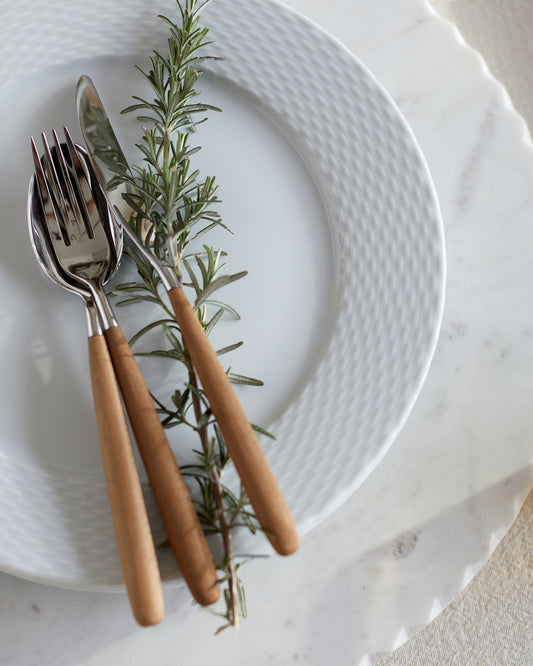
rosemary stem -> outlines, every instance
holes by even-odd
[[[130,221],[143,240],[176,276],[182,287],[185,272],[189,277],[204,328],[208,334],[226,312],[238,319],[236,311],[213,296],[216,291],[245,275],[245,271],[231,275],[222,274],[224,266],[219,263],[222,252],[205,243],[202,250],[190,253],[189,245],[203,234],[218,226],[227,229],[215,207],[219,201],[214,177],[199,178],[199,170],[192,167],[191,156],[199,150],[199,146],[189,146],[189,137],[208,111],[217,109],[198,100],[195,85],[202,72],[201,62],[212,56],[200,55],[200,49],[206,44],[208,29],[200,26],[199,13],[209,0],[176,0],[181,18],[179,24],[161,15],[170,28],[167,57],[155,50],[148,71],[140,70],[154,91],[154,99],[135,98],[135,103],[125,109],[123,113],[142,112],[138,119],[143,125],[141,142],[137,144],[143,153],[143,165],[137,165],[134,175],[124,174],[118,178],[135,185],[140,195],[131,198],[135,214]],[[201,493],[197,503],[207,532],[219,534],[223,556],[218,566],[222,573],[227,625],[238,629],[240,618],[246,616],[244,591],[238,575],[240,565],[233,545],[234,527],[241,524],[255,534],[254,517],[243,492],[235,494],[223,484],[223,470],[230,458],[186,349],[183,337],[174,323],[174,314],[163,297],[161,286],[150,265],[134,256],[140,280],[119,286],[126,296],[119,304],[146,302],[161,306],[163,318],[144,326],[135,336],[136,341],[159,326],[166,336],[165,349],[156,349],[142,354],[163,357],[185,366],[189,381],[187,388],[176,389],[171,395],[172,407],[157,402],[160,415],[166,428],[186,425],[199,434],[200,446],[196,448],[200,461],[188,468],[188,474],[198,482]],[[235,375],[243,383],[258,384],[251,378]],[[142,235],[145,226],[149,231]]]
[[[216,507],[216,514],[224,549],[224,559],[227,564],[227,571],[229,587],[231,612],[231,621],[236,630],[239,628],[239,621],[240,615],[238,606],[237,573],[234,556],[233,543],[224,505],[221,477],[219,470],[214,462],[210,463],[209,473],[212,481],[213,495]],[[203,414],[198,393],[198,381],[194,368],[189,367],[189,383],[193,388],[192,399],[195,416],[198,422]],[[207,453],[209,445],[207,429],[205,425],[197,428],[203,450]]]

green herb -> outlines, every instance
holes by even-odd
[[[193,168],[191,158],[200,148],[190,144],[190,137],[208,112],[219,109],[199,101],[196,87],[203,62],[207,59],[202,50],[207,42],[208,28],[200,26],[199,13],[206,2],[187,0],[182,4],[177,0],[181,21],[180,25],[165,17],[160,17],[169,27],[168,51],[164,54],[154,50],[148,71],[137,68],[150,85],[153,100],[139,98],[122,113],[136,113],[142,128],[142,137],[138,145],[143,157],[142,163],[132,167],[131,174],[121,176],[122,180],[131,180],[138,194],[126,195],[133,210],[129,223],[152,251],[169,263],[184,286],[190,288],[191,300],[208,335],[223,317],[240,318],[234,308],[219,299],[219,290],[246,275],[245,271],[232,274],[224,274],[223,251],[205,244],[194,252],[190,247],[193,242],[216,227],[225,227],[215,208],[218,201],[217,186],[213,177],[201,178],[199,171]],[[130,342],[134,344],[154,330],[164,331],[165,347],[143,352],[145,356],[167,359],[185,369],[186,380],[165,400],[154,397],[164,427],[187,426],[197,433],[201,445],[194,464],[182,466],[182,472],[197,488],[196,508],[206,534],[219,536],[224,554],[218,564],[226,610],[219,613],[226,621],[219,631],[229,626],[238,627],[240,617],[246,617],[245,593],[238,573],[246,560],[235,555],[232,540],[232,530],[245,527],[253,533],[260,529],[242,486],[236,494],[222,482],[222,473],[230,463],[229,454],[193,368],[172,313],[162,293],[160,282],[150,265],[140,257],[131,252],[140,280],[119,285],[113,290],[120,296],[119,305],[147,302],[157,305],[161,314],[134,335]],[[232,382],[256,386],[263,384],[258,380],[227,371]],[[243,343],[238,342],[217,351],[219,355],[230,353]],[[269,435],[261,427],[254,426],[257,431]]]

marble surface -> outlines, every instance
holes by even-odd
[[[527,256],[533,240],[532,151],[525,125],[510,105],[504,89],[491,78],[479,56],[461,44],[452,27],[436,17],[421,0],[336,0],[327,5],[317,0],[292,0],[286,3],[310,17],[350,47],[386,86],[409,122],[425,154],[436,185],[445,224],[448,261],[447,300],[441,337],[430,373],[411,416],[389,453],[365,484],[336,513],[303,539],[300,553],[288,559],[274,558],[255,561],[243,571],[250,616],[237,636],[230,631],[214,637],[219,621],[192,605],[184,588],[165,588],[167,614],[164,624],[143,631],[133,623],[125,595],[65,591],[0,574],[0,663],[21,665],[172,664],[200,665],[210,663],[257,664],[370,664],[405,640],[442,610],[480,568],[513,520],[533,480],[530,444],[533,428],[529,414],[533,389],[528,370],[533,360],[533,328],[529,307],[533,276]]]

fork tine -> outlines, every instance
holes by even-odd
[[[47,229],[43,229],[47,234],[58,239],[64,239],[62,231],[59,225],[59,216],[54,203],[52,195],[40,157],[33,137],[30,137],[33,160],[34,164],[37,189],[44,214],[45,214],[46,225]]]
[[[54,162],[56,169],[59,168],[60,173],[58,174],[61,178],[61,182],[65,185],[64,195],[67,211],[72,221],[77,228],[79,237],[83,234],[80,225],[84,220],[76,194],[74,190],[69,168],[58,136],[56,131],[52,129],[55,147],[55,158]]]
[[[48,190],[45,177],[39,155],[33,137],[30,137],[31,148],[34,165],[34,169],[38,186],[39,194],[41,198],[41,203],[43,203],[43,211],[46,207],[45,203],[46,202],[42,201],[44,193],[48,194]]]
[[[67,148],[71,163],[70,174],[74,189],[76,191],[79,208],[87,232],[90,238],[94,238],[94,233],[91,222],[89,213],[87,209],[86,200],[83,194],[83,188],[78,177],[78,171],[83,171],[83,166],[81,163],[77,149],[67,127],[63,127],[64,131]]]
[[[70,245],[70,235],[68,229],[69,214],[67,204],[64,198],[60,183],[60,179],[56,170],[55,165],[45,133],[43,131],[42,136],[44,151],[44,155],[42,163],[44,176],[54,211],[55,216],[60,228],[63,241],[66,245]]]

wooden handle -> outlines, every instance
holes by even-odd
[[[208,605],[216,602],[220,595],[217,579],[217,572],[198,517],[150,395],[133,354],[119,326],[106,329],[104,334],[108,344],[116,374],[130,421],[168,538],[182,574],[194,597],[202,605]]]
[[[118,548],[124,579],[134,616],[140,625],[147,626],[157,624],[163,619],[164,607],[158,563],[147,514],[120,395],[106,341],[102,335],[96,335],[89,338],[89,357],[95,409],[110,503]]]
[[[187,349],[225,441],[226,445],[246,491],[257,518],[277,552],[283,555],[288,555],[296,551],[299,545],[299,540],[295,525],[285,500],[261,447],[227,376],[196,314],[190,304],[182,288],[178,287],[169,290],[169,297]]]

